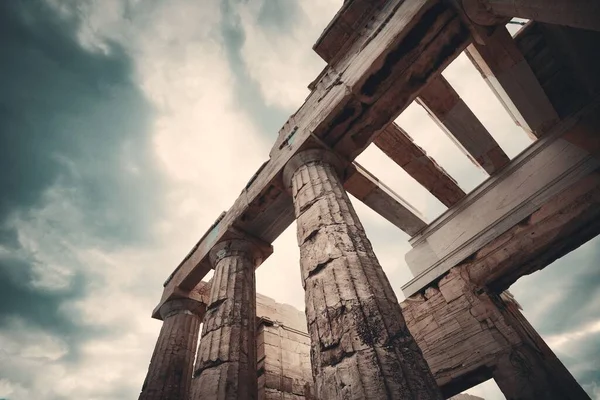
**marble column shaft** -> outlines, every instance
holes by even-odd
[[[442,399],[441,394],[421,352],[407,328],[394,292],[374,253],[371,245],[338,176],[340,164],[334,154],[320,150],[309,150],[294,156],[284,170],[285,183],[291,182],[297,225],[301,270],[305,296],[308,331],[311,339],[311,358],[318,399]]]
[[[204,305],[191,299],[175,299],[168,302],[161,308],[160,313],[163,320],[163,324],[151,360],[148,372],[138,400],[188,400],[192,376],[194,358]]]
[[[254,248],[250,242],[239,240],[232,240],[216,244],[210,255],[215,269],[210,296],[210,300],[204,320],[202,336],[199,346],[192,389],[192,400],[257,399],[256,339],[255,332],[256,306]]]

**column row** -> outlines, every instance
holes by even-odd
[[[311,360],[318,399],[443,399],[421,352],[406,326],[395,294],[373,251],[372,247],[340,180],[343,164],[333,153],[320,150],[308,150],[293,157],[284,170],[284,178],[293,196],[301,257],[302,284],[305,290],[307,324],[311,342]],[[259,250],[248,240],[230,240],[216,244],[209,254],[215,270],[210,297],[203,320],[202,334],[194,368],[193,357],[201,316],[191,307],[178,306],[177,311],[161,313],[164,321],[140,400],[169,399],[178,400],[223,399],[257,399],[257,389],[255,323],[256,315],[255,260],[260,257]],[[173,300],[165,304],[165,310],[183,301]]]

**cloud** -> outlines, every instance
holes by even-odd
[[[81,12],[65,2],[51,4],[41,1],[14,1],[0,4],[0,42],[6,58],[0,67],[0,166],[0,183],[4,189],[0,201],[0,344],[2,390],[12,399],[94,398],[93,390],[81,391],[73,379],[88,359],[83,347],[91,340],[110,340],[120,330],[96,322],[101,318],[86,318],[82,305],[97,289],[108,285],[103,264],[93,267],[88,252],[93,249],[106,254],[153,243],[155,211],[163,208],[161,192],[165,176],[159,171],[148,132],[155,111],[135,81],[132,61],[122,45],[111,40],[104,40],[102,48],[83,43],[80,28],[85,23]]]
[[[14,142],[15,165],[6,157],[4,180],[24,190],[2,198],[1,265],[3,292],[20,303],[3,302],[0,321],[2,368],[2,394],[14,399],[133,398],[140,389],[160,324],[148,317],[160,295],[162,282],[216,216],[231,204],[253,171],[266,159],[272,141],[261,130],[260,121],[240,105],[235,74],[223,44],[220,7],[217,2],[180,1],[176,2],[76,2],[58,1],[3,4],[3,14],[12,24],[2,24],[13,64],[3,64],[2,82],[11,83],[1,99],[3,131],[2,144]],[[47,343],[45,355],[36,354],[27,343]],[[38,65],[47,67],[39,74]]]
[[[596,317],[600,317],[600,271],[594,267],[600,259],[600,243],[599,239],[594,239],[578,249],[557,261],[542,271],[523,278],[511,290],[523,297],[520,301],[533,302],[531,288],[543,287],[547,295],[543,309],[536,309],[531,318],[532,323],[545,334],[554,335],[562,332],[580,329]]]
[[[0,64],[0,183],[4,189],[0,204],[0,399],[134,399],[141,386],[160,324],[148,316],[160,297],[163,281],[223,209],[228,209],[254,170],[265,160],[281,125],[308,95],[307,85],[325,65],[310,47],[341,5],[341,0],[303,2],[162,0],[35,0],[0,3],[0,41],[7,61]],[[258,292],[303,309],[303,294],[294,224],[274,242],[275,252],[257,272]],[[495,118],[500,109],[481,78],[471,85],[463,76],[472,76],[473,68],[461,58],[444,73],[511,156],[527,144],[508,118]],[[417,105],[411,106],[398,122],[468,190],[485,178],[450,142]],[[574,314],[556,311],[573,329],[543,322],[550,317],[540,308],[536,318],[546,324],[542,334],[548,333],[569,354],[581,354],[576,362],[564,361],[593,391],[598,381],[584,352],[593,353],[595,333],[586,333],[596,308],[591,304]],[[378,256],[396,292],[411,277],[403,257],[408,249],[407,236],[361,203],[352,199]],[[445,209],[441,204],[376,149],[370,146],[359,161],[418,208],[431,220]],[[592,287],[579,281],[596,279],[589,269],[573,270],[569,308],[597,297]],[[545,301],[552,308],[565,299],[558,287]],[[529,290],[532,300],[518,299],[533,311],[541,289]]]
[[[226,0],[221,3],[220,11],[222,16],[220,27],[226,59],[233,78],[233,88],[235,95],[235,104],[244,111],[246,115],[263,135],[271,140],[275,140],[277,132],[290,115],[290,110],[285,110],[279,102],[265,102],[265,95],[260,84],[252,74],[244,57],[243,50],[247,45],[247,33],[244,29],[237,4],[232,1]]]
[[[238,28],[245,34],[241,54],[249,76],[256,81],[267,105],[281,107],[289,114],[293,112],[301,105],[308,93],[307,86],[326,65],[312,50],[312,45],[341,5],[341,1],[326,1],[276,2],[265,0],[247,2],[226,2],[230,8],[230,13],[237,12]],[[281,124],[274,129],[279,129]]]
[[[64,18],[54,14],[44,2],[8,2],[0,4],[3,32],[0,36],[7,61],[0,66],[0,84],[3,88],[0,99],[0,128],[2,144],[0,148],[0,183],[4,189],[0,203],[0,220],[4,234],[4,252],[12,256],[3,257],[3,271],[9,271],[14,278],[6,281],[22,285],[30,283],[34,286],[14,290],[30,290],[32,295],[35,289],[52,283],[40,281],[38,259],[42,249],[19,232],[18,221],[31,221],[31,211],[39,210],[49,201],[55,205],[43,217],[53,224],[53,231],[38,233],[67,235],[111,247],[148,239],[147,221],[151,221],[152,209],[158,206],[158,198],[147,196],[150,188],[160,186],[160,174],[141,175],[139,171],[155,171],[148,142],[144,136],[152,109],[132,81],[131,63],[120,46],[112,42],[107,43],[108,53],[92,53],[81,48],[75,37],[79,22],[75,16]],[[60,286],[61,275],[69,275],[60,265],[53,263],[54,284]],[[67,231],[74,219],[87,230],[84,235]],[[74,283],[65,295],[74,296],[81,292]],[[69,220],[54,218],[59,214]]]
[[[600,346],[600,277],[597,266],[600,261],[600,238],[595,238],[542,270],[522,278],[511,286],[511,291],[523,307],[523,313],[569,370],[591,395],[600,383],[600,375],[597,364]]]

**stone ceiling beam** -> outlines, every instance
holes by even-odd
[[[428,113],[437,124],[470,160],[477,166],[483,168],[490,176],[510,162],[508,157],[488,131],[443,76],[439,75],[428,84],[420,93],[417,101]]]
[[[484,78],[492,90],[516,123],[528,132],[533,139],[541,137],[559,121],[558,115],[545,93],[531,68],[505,26],[498,26],[491,35],[479,37],[485,44],[474,42],[467,48],[466,53]]]
[[[343,187],[351,194],[394,225],[412,237],[427,225],[422,214],[374,176],[357,163],[355,161],[346,171],[346,180]]]
[[[445,205],[451,207],[464,197],[465,193],[451,176],[431,158],[427,156],[424,150],[415,144],[410,136],[400,127],[396,124],[392,123],[375,138],[374,144],[390,158]]]
[[[544,267],[597,234],[600,229],[600,183],[599,179],[600,159],[600,99],[577,114],[567,119],[517,157],[499,174],[489,179],[473,191],[456,207],[443,214],[409,242],[413,248],[406,254],[406,261],[415,278],[401,288],[407,297],[418,292],[457,265],[467,262],[476,266],[468,269],[481,276],[475,280],[489,286],[492,281],[501,282],[497,290],[504,290],[521,275]]]

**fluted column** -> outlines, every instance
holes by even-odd
[[[308,150],[293,157],[284,170],[284,182],[291,185],[297,221],[297,234],[300,250],[300,262],[305,295],[307,322],[311,343],[311,358],[318,399],[442,399],[441,394],[421,352],[407,328],[394,292],[374,253],[371,245],[338,176],[341,164],[334,154],[320,150]]]
[[[210,296],[210,300],[204,320],[203,330],[198,352],[192,388],[192,400],[257,399],[257,380],[255,324],[256,312],[255,271],[256,248],[249,241],[231,240],[217,244],[211,251],[210,257],[215,269]]]
[[[188,400],[193,369],[194,356],[198,339],[199,329],[205,307],[202,303],[189,299],[175,299],[167,302],[160,308],[160,314],[163,320],[163,324],[151,360],[148,372],[138,400]]]

